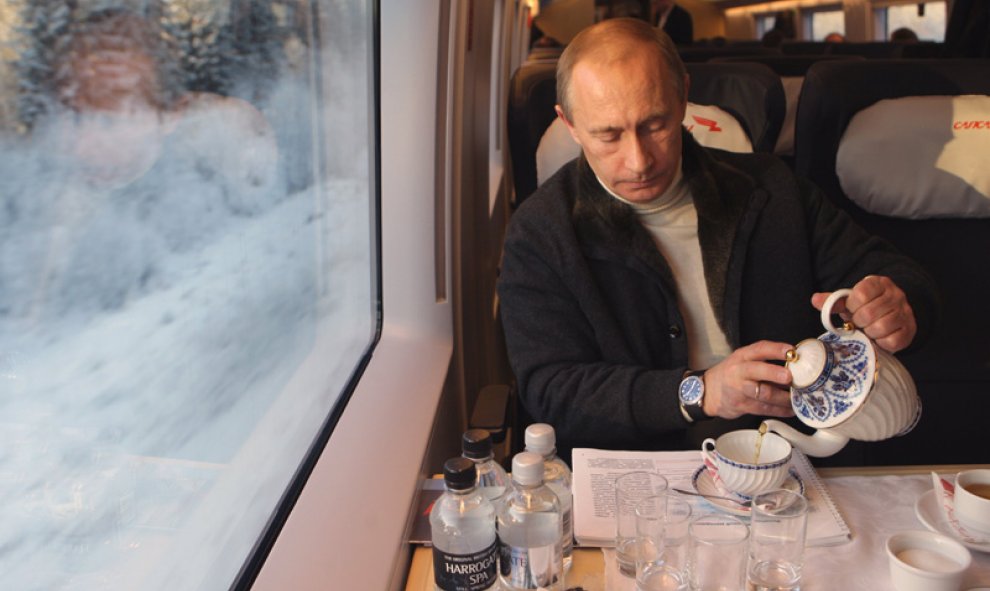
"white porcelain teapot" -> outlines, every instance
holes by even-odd
[[[831,310],[837,301],[851,294],[850,288],[834,291],[826,300],[821,311],[821,321],[827,332],[815,339],[804,340],[787,353],[786,366],[792,373],[791,403],[796,416],[805,424],[818,430],[812,435],[805,435],[780,421],[769,419],[764,422],[770,430],[779,434],[808,455],[822,457],[834,455],[851,439],[866,441],[879,441],[910,432],[920,419],[922,405],[913,380],[904,366],[891,354],[879,348],[862,332],[848,322],[838,329],[831,323]]]

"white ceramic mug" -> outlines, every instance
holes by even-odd
[[[990,469],[974,469],[961,472],[956,476],[954,495],[954,513],[959,522],[971,533],[978,536],[990,538]]]
[[[715,478],[731,491],[740,495],[749,497],[781,486],[788,474],[788,466],[793,449],[788,441],[775,433],[767,432],[764,436],[759,453],[759,458],[755,457],[759,432],[754,429],[734,431],[724,434],[717,439],[708,438],[703,441],[701,450],[706,466]]]

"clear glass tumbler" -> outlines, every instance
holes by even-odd
[[[633,578],[636,574],[636,558],[638,553],[636,523],[636,507],[644,499],[651,496],[662,495],[666,493],[668,485],[666,478],[656,473],[640,471],[623,474],[615,479],[616,507],[616,557],[620,572],[624,575]]]
[[[747,571],[747,591],[796,591],[800,589],[800,584],[806,538],[808,507],[807,501],[801,494],[788,490],[778,489],[758,495],[752,499],[751,530]]]
[[[689,577],[691,591],[740,591],[744,586],[747,543],[749,536],[749,526],[738,517],[718,514],[708,514],[694,519],[689,526]]]
[[[679,496],[669,493],[664,497],[649,497],[643,500],[637,508],[637,530],[639,538],[639,554],[636,565],[636,582],[638,591],[684,591],[688,588],[687,565],[688,528],[692,512],[691,504]]]

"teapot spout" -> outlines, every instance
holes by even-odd
[[[780,421],[772,419],[768,419],[762,422],[771,431],[781,436],[807,455],[817,457],[825,457],[833,455],[842,449],[850,439],[846,436],[827,430],[819,429],[812,435],[803,434],[790,426]]]

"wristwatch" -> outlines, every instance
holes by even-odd
[[[703,379],[704,371],[689,371],[685,375],[680,384],[678,392],[679,402],[681,412],[685,419],[690,423],[709,418],[703,411],[703,405],[705,389],[705,385]]]

